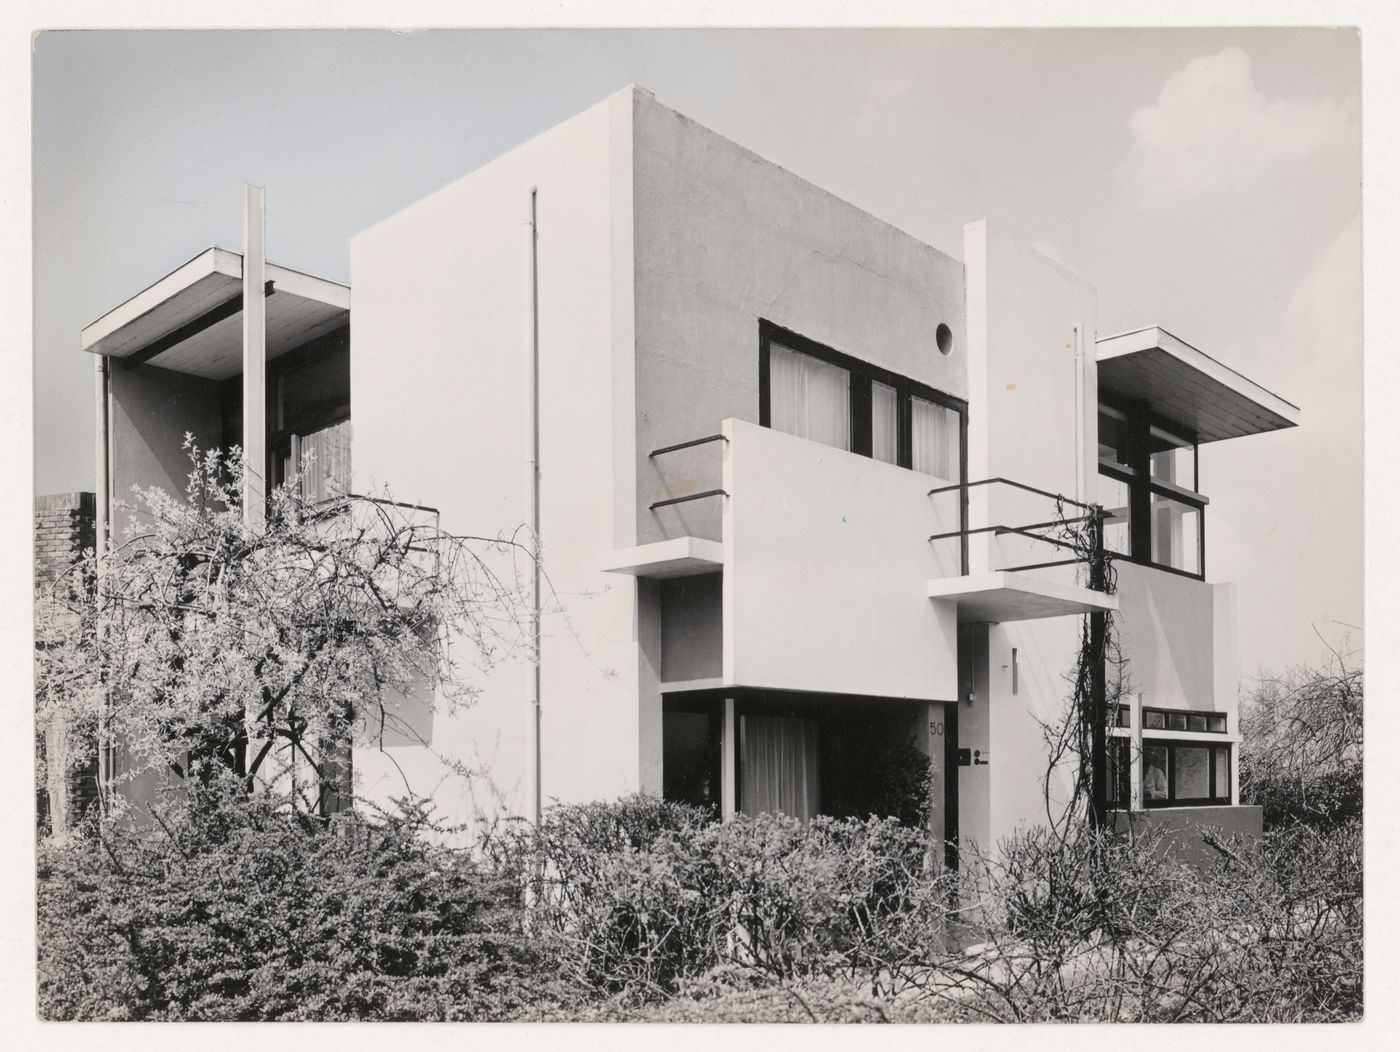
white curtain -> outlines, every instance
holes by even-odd
[[[807,822],[818,813],[819,758],[818,753],[818,729],[815,721],[797,718],[742,716],[740,720],[740,800],[742,812],[751,815],[767,812],[780,812]]]
[[[960,482],[960,419],[956,412],[943,406],[914,396],[911,400],[912,469],[951,482]]]
[[[774,343],[770,345],[769,368],[770,390],[770,424],[775,429],[843,449],[850,449],[850,376],[848,370]]]
[[[315,462],[308,465],[303,480],[303,493],[305,501],[312,502],[323,500],[330,496],[328,483],[333,478],[342,490],[350,483],[350,421],[345,420],[301,438],[301,454],[315,450]]]
[[[897,393],[894,388],[876,381],[871,381],[872,405],[872,455],[874,459],[891,464],[897,463],[898,434]]]

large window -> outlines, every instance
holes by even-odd
[[[1193,437],[1152,416],[1144,405],[1104,401],[1100,402],[1098,424],[1100,502],[1106,511],[1105,548],[1138,562],[1197,577],[1204,577],[1204,510],[1209,501],[1198,493],[1198,451]]]
[[[270,363],[268,384],[270,433],[268,445],[272,484],[281,485],[301,470],[306,454],[313,454],[301,480],[302,498],[312,504],[330,497],[336,484],[344,486],[350,481],[350,365],[348,347],[344,333],[337,333]]]
[[[1144,739],[1142,749],[1143,804],[1147,807],[1224,805],[1231,803],[1231,781],[1230,746],[1194,741],[1169,741]]]
[[[917,382],[850,357],[764,321],[760,330],[760,424],[930,475],[953,484],[963,481],[965,470],[966,403]]]

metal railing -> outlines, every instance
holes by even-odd
[[[930,497],[958,491],[962,498],[962,526],[958,529],[929,535],[928,542],[960,537],[963,546],[965,574],[967,570],[967,541],[970,536],[989,533],[998,536],[1011,534],[1076,552],[1073,558],[1044,561],[1003,568],[1007,573],[1092,563],[1096,554],[1103,558],[1108,557],[1103,545],[1103,525],[1107,515],[1101,507],[1004,477],[994,477],[971,482],[938,487],[927,491]],[[1005,485],[1055,502],[1084,510],[1087,514],[1016,525],[1002,523],[970,528],[967,492],[974,488],[991,485]],[[1071,540],[1041,531],[1058,529],[1084,522],[1093,523],[1092,553],[1083,553]],[[1103,575],[1100,568],[1090,565],[1090,588],[1104,590]]]
[[[655,449],[648,454],[648,460],[670,453],[718,441],[729,442],[728,438],[722,434],[711,435]],[[649,506],[649,510],[670,506],[715,496],[729,496],[726,490],[716,488],[695,493],[652,502]]]

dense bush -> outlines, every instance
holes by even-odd
[[[1241,795],[1245,801],[1262,805],[1266,829],[1297,821],[1325,828],[1360,819],[1362,810],[1363,672],[1339,655],[1323,668],[1298,668],[1286,675],[1263,681],[1241,706],[1241,730],[1244,738],[1240,761]]]
[[[703,811],[639,796],[610,805],[560,806],[550,810],[537,830],[522,826],[498,832],[489,848],[503,871],[533,885],[537,920],[554,935],[562,970],[579,988],[643,1000],[665,996],[720,965],[733,964],[780,981],[803,975],[837,976],[861,981],[874,990],[898,988],[929,955],[942,935],[948,888],[947,880],[931,871],[935,853],[926,834],[890,819],[799,821],[776,814],[716,823]]]
[[[472,863],[464,853],[435,845],[427,836],[428,815],[412,809],[375,823],[342,815],[326,826],[300,819],[272,799],[239,800],[210,794],[162,809],[155,822],[139,827],[96,827],[67,846],[41,848],[38,886],[39,1008],[50,1019],[474,1019],[503,1017],[549,985],[548,957],[539,941],[524,937],[514,889]]]

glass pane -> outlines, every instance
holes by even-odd
[[[1227,729],[1226,722],[1226,716],[1222,715],[1211,715],[1207,717],[1207,728],[1209,732],[1225,733]]]
[[[1174,760],[1175,800],[1201,800],[1210,798],[1210,749],[1205,747],[1184,747],[1180,746],[1175,749]]]
[[[912,465],[913,470],[950,482],[960,482],[960,417],[954,410],[918,397],[911,397]]]
[[[897,463],[898,433],[897,406],[897,395],[894,388],[873,380],[871,384],[872,404],[872,455],[874,459],[893,464]]]
[[[1106,515],[1104,527],[1104,545],[1107,550],[1125,555],[1131,555],[1131,531],[1129,485],[1123,481],[1101,473],[1098,482],[1098,493],[1099,501]]]
[[[807,822],[819,812],[819,766],[818,725],[814,720],[783,717],[742,716],[740,720],[739,772],[740,776],[740,808],[745,814],[782,813]]]
[[[278,414],[277,429],[285,431],[304,431],[350,414],[350,364],[348,352],[340,351],[290,370],[278,378]]]
[[[1125,469],[1130,469],[1130,461],[1128,451],[1128,429],[1125,416],[1116,410],[1100,405],[1098,416],[1098,430],[1099,458],[1101,463],[1113,464]]]
[[[1166,801],[1168,796],[1168,750],[1165,746],[1148,744],[1143,747],[1143,797],[1145,801]]]
[[[850,450],[850,375],[846,369],[776,344],[770,345],[770,424],[775,429],[843,449]]]
[[[350,481],[350,459],[351,455],[350,424],[347,420],[307,435],[301,439],[303,462],[296,466],[303,471],[302,490],[304,500],[315,503],[345,492]],[[309,453],[314,453],[314,458],[307,460]]]
[[[1231,798],[1230,773],[1230,751],[1228,747],[1217,746],[1212,749],[1215,772],[1215,798],[1226,800]]]
[[[1116,727],[1126,728],[1130,726],[1130,710],[1129,706],[1123,705],[1117,706],[1117,714]]]
[[[1200,510],[1179,501],[1154,492],[1151,496],[1151,525],[1152,563],[1191,573],[1200,573]]]
[[[1206,716],[1202,715],[1188,715],[1188,730],[1195,732],[1205,732],[1207,728]]]
[[[1187,730],[1186,717],[1184,713],[1167,713],[1167,723],[1168,729],[1175,730]]]
[[[1150,473],[1153,478],[1193,491],[1198,490],[1195,472],[1195,450],[1192,444],[1154,425],[1150,430]]]
[[[1165,729],[1164,714],[1159,711],[1145,711],[1143,715],[1144,725],[1145,729]]]
[[[718,717],[708,713],[664,712],[663,717],[663,798],[720,810],[720,730]]]

